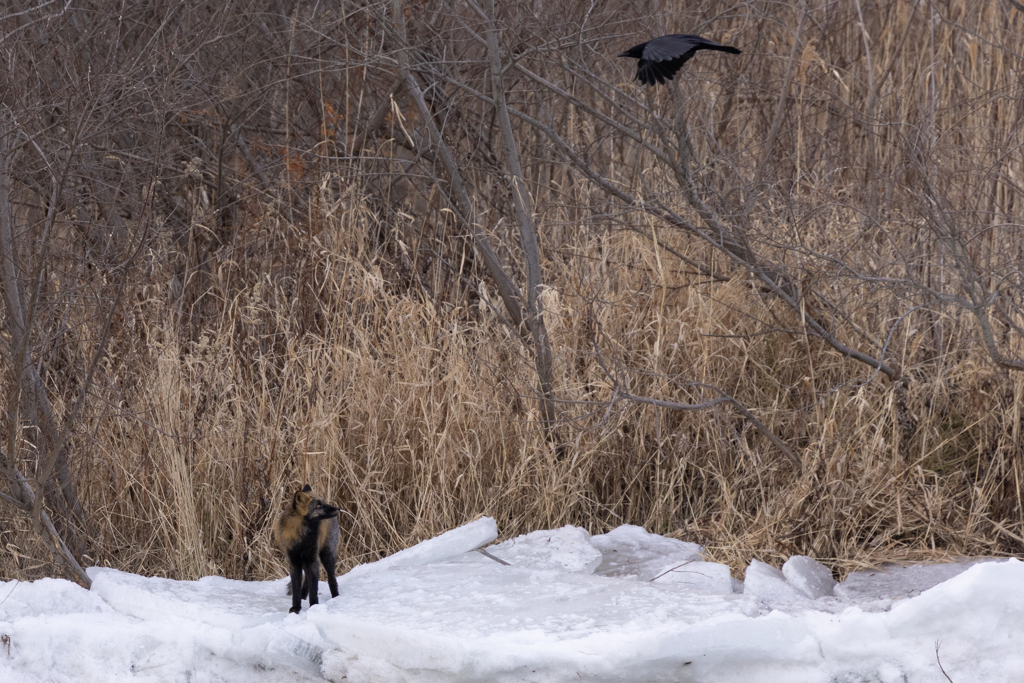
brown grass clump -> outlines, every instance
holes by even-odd
[[[929,197],[942,196],[941,215],[955,217],[990,292],[1015,284],[1022,258],[1018,217],[1021,178],[1020,81],[1010,74],[1023,49],[1022,17],[1005,5],[947,4],[938,19],[910,3],[810,3],[800,35],[798,11],[782,6],[756,15],[708,1],[651,18],[652,26],[626,26],[606,18],[603,41],[623,44],[659,22],[694,28],[744,48],[743,61],[696,60],[680,75],[704,201],[745,227],[757,248],[798,275],[839,310],[830,320],[857,347],[871,348],[901,370],[899,383],[834,350],[802,327],[801,314],[766,295],[747,273],[692,236],[598,191],[525,124],[519,129],[543,248],[543,299],[554,357],[560,420],[555,444],[542,431],[529,350],[503,321],[500,299],[442,196],[444,179],[421,177],[416,149],[402,149],[402,128],[418,131],[415,116],[400,95],[361,157],[345,156],[346,144],[392,85],[384,56],[369,53],[373,23],[341,40],[348,57],[331,57],[332,90],[275,91],[288,122],[267,116],[287,133],[277,175],[263,185],[255,167],[276,155],[271,145],[225,153],[235,204],[232,220],[213,228],[216,205],[182,179],[158,224],[189,227],[155,232],[146,261],[114,318],[109,349],[89,408],[74,432],[69,461],[91,527],[85,562],[188,580],[212,573],[248,580],[284,576],[284,562],[272,549],[271,523],[293,487],[308,482],[319,496],[340,506],[344,568],[371,561],[482,515],[494,516],[504,537],[572,523],[597,534],[624,523],[703,544],[738,574],[752,557],[776,563],[793,554],[811,554],[840,573],[887,560],[1011,554],[1024,548],[1024,506],[1021,501],[1023,373],[1001,367],[979,338],[978,316],[958,300],[964,274],[943,254]],[[565,101],[541,102],[525,85],[513,105],[537,113],[586,153],[611,181],[694,218],[669,171]],[[469,109],[431,104],[448,113],[488,233],[517,277],[518,247],[495,160],[473,156]],[[696,412],[612,400],[617,388],[606,369],[629,380],[632,393],[681,403],[713,398],[691,383],[714,385],[733,396],[800,456],[802,473],[727,403]],[[56,571],[28,523],[19,516],[0,523],[0,577],[31,578]],[[1018,307],[1007,305],[998,346],[1008,358],[1024,356]],[[642,95],[615,115],[654,116],[672,101],[667,90]],[[545,76],[564,85],[578,76],[578,97],[610,110],[578,71]],[[625,92],[619,66],[595,56],[588,64]],[[776,143],[766,149],[786,72],[791,76]],[[191,173],[211,195],[220,183],[211,169]],[[569,2],[547,30],[575,21]],[[51,391],[57,413],[68,414],[70,398]],[[87,355],[92,338],[68,338]]]
[[[601,295],[611,302],[619,291],[636,291],[627,302],[603,305],[591,321],[571,280],[553,279],[548,297],[561,396],[582,400],[610,389],[587,349],[588,326],[598,325],[634,366],[724,387],[757,411],[770,428],[799,442],[806,471],[800,476],[729,409],[684,414],[638,405],[576,414],[568,456],[559,462],[539,431],[529,372],[508,332],[483,305],[441,307],[416,292],[390,292],[380,271],[355,259],[344,238],[362,228],[353,220],[335,222],[302,250],[309,255],[319,327],[296,314],[302,304],[287,283],[257,280],[226,307],[222,320],[204,326],[197,341],[182,340],[169,308],[154,300],[139,304],[138,316],[146,320],[148,349],[129,399],[143,417],[95,419],[77,464],[83,495],[99,533],[100,562],[132,571],[186,578],[215,573],[244,578],[280,577],[284,566],[271,548],[271,521],[290,490],[303,481],[344,508],[342,555],[346,566],[375,559],[483,514],[495,516],[504,536],[573,523],[598,533],[625,522],[707,544],[711,556],[740,568],[753,556],[777,561],[791,554],[809,554],[843,568],[894,558],[1007,552],[998,510],[1017,510],[1021,377],[1001,377],[976,356],[901,391],[879,380],[812,400],[790,388],[806,386],[809,365],[824,385],[865,374],[856,364],[796,337],[760,335],[748,312],[761,306],[740,282],[688,287],[688,277],[644,266],[606,270]],[[647,264],[657,259],[650,246],[628,232],[602,237],[608,262]],[[41,567],[7,560],[7,576],[25,576]],[[671,390],[660,377],[650,379],[648,393]],[[660,278],[646,289],[636,279]]]

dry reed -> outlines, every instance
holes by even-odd
[[[571,523],[597,533],[625,523],[707,545],[710,556],[740,571],[752,557],[775,562],[795,553],[817,556],[841,573],[880,561],[1019,552],[1023,545],[1021,415],[1024,375],[998,369],[980,345],[970,312],[951,306],[902,314],[900,295],[860,279],[815,271],[815,286],[832,288],[865,336],[888,341],[909,384],[903,389],[856,363],[801,332],[798,316],[755,291],[741,271],[716,280],[695,273],[664,247],[714,268],[726,265],[705,246],[632,210],[609,208],[588,183],[537,153],[532,169],[545,262],[546,299],[566,448],[560,459],[540,431],[530,360],[494,309],[436,255],[459,241],[431,192],[397,199],[364,162],[307,168],[309,213],[288,219],[273,203],[252,199],[234,236],[182,295],[174,280],[179,247],[169,241],[154,255],[145,294],[132,298],[119,321],[103,381],[120,408],[91,413],[75,437],[73,470],[95,534],[90,560],[134,572],[188,579],[211,573],[252,580],[284,575],[282,559],[271,548],[270,527],[287,494],[303,482],[343,509],[343,568],[367,562],[485,514],[496,517],[503,537]],[[952,210],[974,216],[982,259],[1019,261],[1020,83],[1009,75],[1024,47],[1020,16],[1007,5],[952,1],[937,20],[930,5],[864,3],[865,26],[856,21],[855,3],[811,3],[780,142],[769,158],[769,200],[752,220],[758,239],[797,242],[808,252],[834,252],[879,277],[909,277],[931,245],[903,181],[914,172],[906,142],[914,131]],[[712,25],[745,46],[744,66],[706,65],[685,75],[697,159],[720,158],[728,177],[758,167],[798,14],[781,5],[772,16],[737,15]],[[632,374],[634,393],[689,401],[695,395],[674,379],[710,383],[731,393],[801,454],[801,475],[729,407],[685,413],[639,404],[591,405],[614,392],[593,351],[594,339]],[[23,521],[4,525],[0,576],[26,578],[53,571]],[[620,161],[622,183],[633,182],[637,151],[600,136],[598,126],[566,114],[564,135]],[[731,96],[708,72],[731,68],[741,82]],[[651,171],[648,187],[667,188],[671,179]],[[710,1],[683,17],[716,16]],[[542,144],[523,131],[524,147]]]

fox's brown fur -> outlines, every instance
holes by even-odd
[[[310,485],[306,485],[302,490],[296,492],[275,525],[275,537],[277,544],[288,558],[290,566],[292,605],[290,612],[300,613],[302,599],[308,596],[310,606],[318,604],[318,591],[319,569],[321,562],[326,570],[332,598],[339,596],[335,572],[340,531],[337,517],[339,509],[312,496]]]

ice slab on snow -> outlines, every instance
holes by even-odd
[[[735,592],[730,570],[727,565],[717,563],[698,561],[690,561],[682,564],[673,566],[650,580],[662,586],[668,586],[697,593],[716,594],[731,594]]]
[[[602,562],[602,552],[592,545],[589,533],[580,527],[565,526],[559,529],[547,531],[538,531],[515,538],[487,549],[490,553],[516,567],[577,573],[590,574]]]
[[[813,599],[829,597],[833,595],[836,582],[828,568],[811,558],[804,556],[792,556],[783,564],[782,573],[789,585],[804,597]]]
[[[341,596],[330,600],[323,586],[320,605],[290,615],[285,581],[243,582],[210,577],[190,582],[141,577],[111,570],[92,569],[92,592],[61,580],[0,583],[0,683],[111,682],[269,683],[324,680],[366,683],[560,682],[564,681],[718,683],[921,683],[944,680],[935,660],[938,641],[943,668],[954,681],[1017,682],[1024,667],[1024,564],[1016,560],[897,568],[882,572],[859,572],[835,588],[835,596],[808,597],[826,591],[825,569],[808,558],[791,558],[783,572],[755,560],[745,573],[744,594],[733,594],[727,567],[703,561],[699,547],[652,535],[633,526],[588,539],[584,530],[570,527],[527,535],[490,548],[507,566],[469,551],[492,540],[493,520],[479,520],[379,562],[363,566],[341,577]]]
[[[745,573],[743,591],[744,595],[755,596],[770,603],[787,603],[804,600],[804,596],[788,583],[783,572],[768,564],[753,558]]]
[[[959,562],[924,565],[889,565],[873,570],[850,573],[842,584],[836,587],[835,594],[847,600],[860,602],[881,600],[886,601],[919,595],[924,591],[959,575],[982,560],[964,560]]]
[[[703,561],[703,548],[698,545],[649,533],[641,527],[632,525],[623,525],[605,534],[592,537],[590,543],[602,553],[602,561],[595,571],[597,575],[621,578],[631,578],[647,581],[652,580],[677,566],[696,561]]]
[[[441,534],[375,562],[357,566],[345,575],[349,579],[359,576],[366,572],[373,572],[390,569],[422,566],[451,559],[491,543],[497,538],[497,528],[495,520],[489,517],[483,517],[474,521]]]
[[[359,577],[338,599],[327,602],[323,609],[311,610],[308,617],[335,647],[324,658],[324,674],[332,680],[365,681],[417,680],[468,681],[516,680],[561,681],[577,675],[607,678],[621,669],[633,681],[630,667],[652,655],[652,644],[670,633],[679,634],[704,621],[756,614],[756,607],[737,595],[706,595],[660,587],[656,583],[614,579],[573,572],[500,565],[494,562],[466,564],[451,562],[410,570],[396,570]],[[409,672],[424,672],[420,679]]]

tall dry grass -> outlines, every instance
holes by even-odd
[[[268,531],[286,496],[302,482],[343,509],[341,555],[345,568],[385,555],[484,514],[496,517],[503,537],[573,523],[596,533],[627,523],[706,545],[711,556],[740,570],[752,557],[775,562],[791,554],[811,554],[841,571],[886,560],[1020,552],[1024,544],[1021,426],[1024,375],[999,369],[980,344],[971,311],[950,304],[907,312],[914,294],[879,281],[900,278],[955,289],[960,273],[938,258],[914,177],[930,174],[949,211],[963,222],[982,263],[1002,272],[1020,266],[1021,85],[1014,73],[1024,48],[1020,14],[1008,4],[812,3],[798,39],[799,13],[787,4],[746,12],[714,2],[653,12],[647,26],[608,23],[609,41],[626,42],[659,23],[671,31],[694,25],[744,47],[743,61],[697,63],[683,77],[696,157],[721,166],[704,190],[724,207],[763,162],[768,172],[751,233],[781,260],[807,258],[808,285],[827,289],[834,301],[850,301],[848,329],[886,344],[909,384],[897,386],[801,332],[799,316],[759,292],[706,246],[628,207],[614,206],[524,129],[545,260],[545,302],[562,407],[562,458],[541,432],[529,356],[477,287],[482,273],[444,259],[472,259],[434,190],[394,172],[395,144],[380,140],[365,160],[324,156],[270,202],[254,190],[228,240],[205,253],[168,238],[153,251],[146,276],[118,319],[100,390],[107,408],[91,412],[76,435],[72,467],[95,534],[89,560],[131,571],[189,579],[212,573],[252,580],[284,575]],[[683,413],[641,404],[593,405],[614,394],[593,348],[593,340],[632,373],[634,394],[691,400],[682,379],[716,385],[733,395],[801,455],[801,474],[729,407]],[[635,187],[648,161],[569,106],[558,120],[566,138],[619,165],[616,180]],[[0,576],[31,577],[52,570],[25,521],[4,521]],[[792,51],[792,84],[775,149],[764,149]],[[353,85],[330,104],[353,119],[367,115]],[[860,279],[823,267],[833,253],[864,269]],[[724,274],[720,281],[696,273],[664,247]],[[646,187],[669,192],[670,174],[651,166]],[[372,72],[361,64],[344,72],[375,93]],[[609,60],[594,67],[624,88],[625,71]],[[515,253],[514,242],[494,215],[487,227]],[[282,211],[288,192],[305,196],[305,211]],[[1011,330],[1003,347],[1021,357],[1024,347]],[[201,225],[208,209],[194,201],[190,220]],[[397,105],[390,125],[402,125]]]

